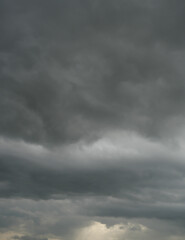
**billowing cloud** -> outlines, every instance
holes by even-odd
[[[0,5],[0,28],[1,32],[0,47],[0,187],[0,240],[58,240],[125,239],[130,240],[139,239],[182,240],[185,235],[184,229],[185,215],[184,201],[185,197],[185,168],[184,127],[185,113],[184,104],[185,100],[184,63],[185,58],[184,25],[184,1],[165,0],[161,1],[157,0],[140,1],[134,0],[70,0],[52,1],[44,0],[22,1],[1,0]]]
[[[1,116],[0,132],[2,136],[45,144],[56,144],[76,141],[80,139],[93,139],[102,135],[108,129],[130,129],[152,137],[168,137],[181,130],[175,125],[182,126],[184,119],[184,72],[182,63],[184,58],[182,47],[180,43],[183,38],[183,32],[179,26],[183,25],[182,5],[173,1],[154,2],[136,1],[74,1],[70,2],[60,1],[33,1],[30,5],[21,0],[14,4],[10,1],[2,1],[3,8],[5,13],[1,15],[2,20],[1,59]]]

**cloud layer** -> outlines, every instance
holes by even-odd
[[[1,135],[9,137],[42,144],[57,144],[76,141],[80,139],[93,139],[102,135],[108,129],[130,129],[152,137],[167,137],[180,129],[175,125],[182,125],[184,118],[184,72],[182,64],[184,57],[181,41],[183,32],[180,27],[183,23],[183,14],[181,4],[174,4],[174,1],[150,1],[146,2],[128,1],[118,1],[74,1],[70,3],[66,1],[53,1],[51,5],[50,1],[33,1],[30,5],[21,0],[14,4],[9,1],[2,1],[5,14],[2,14],[2,23],[1,56],[1,116]]]
[[[128,240],[141,239],[179,240],[184,239],[185,208],[184,203],[185,196],[184,127],[185,114],[184,105],[185,99],[184,62],[185,58],[184,25],[184,16],[185,4],[183,0],[150,0],[146,1],[126,0],[84,0],[22,1],[1,0],[0,5],[0,28],[1,32],[0,47],[0,187],[0,227],[1,231],[0,240],[59,240],[124,239]]]

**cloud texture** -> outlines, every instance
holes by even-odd
[[[0,240],[62,240],[121,239],[132,240],[139,239],[180,240],[184,238],[185,209],[184,205],[185,195],[184,128],[185,112],[184,105],[185,99],[184,62],[185,58],[184,21],[185,4],[183,0],[143,0],[139,1],[133,0],[52,0],[23,1],[1,0],[0,5],[0,142]]]

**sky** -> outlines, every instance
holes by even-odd
[[[0,240],[160,240],[185,240],[185,85],[185,33],[184,29],[185,17],[185,0],[31,0],[0,0],[0,175]]]

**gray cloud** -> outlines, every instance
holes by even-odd
[[[168,158],[161,154],[161,159],[153,157],[143,156],[130,158],[123,155],[121,159],[104,159],[93,166],[91,162],[87,162],[86,166],[81,163],[75,163],[75,159],[68,165],[65,166],[63,162],[58,163],[53,159],[53,167],[39,160],[33,162],[28,154],[27,159],[20,156],[6,155],[1,155],[0,161],[1,169],[0,179],[1,181],[1,198],[28,198],[37,200],[42,199],[52,199],[84,197],[88,196],[96,199],[96,197],[107,197],[111,196],[120,199],[120,202],[113,202],[110,207],[109,202],[107,207],[103,201],[103,206],[95,204],[96,209],[92,206],[87,207],[87,214],[118,216],[137,217],[151,217],[171,219],[179,219],[183,218],[184,214],[183,202],[185,197],[183,191],[185,182],[184,177],[185,167],[179,155],[175,154],[176,160]],[[172,205],[173,209],[169,211]]]
[[[15,236],[11,239],[24,240],[49,240],[46,238],[41,238],[29,236],[24,236],[18,237],[20,236]]]
[[[61,0],[46,1],[1,0],[0,5],[0,140],[0,227],[3,233],[10,231],[17,232],[12,239],[27,240],[46,240],[51,238],[66,239],[78,239],[85,230],[94,226],[102,228],[107,232],[113,231],[117,239],[124,239],[120,232],[123,227],[126,231],[125,239],[137,239],[133,232],[138,232],[138,239],[169,239],[174,235],[179,240],[184,239],[184,182],[185,169],[184,160],[184,121],[185,117],[184,104],[185,100],[184,63],[185,58],[184,43],[184,1],[165,0],[161,1],[157,0],[140,1],[134,0],[77,0],[73,1]],[[119,223],[127,224],[118,228]]]
[[[51,3],[47,1],[33,1],[30,5],[21,0],[15,4],[10,1],[2,2],[5,14],[1,15],[3,19],[1,46],[1,116],[0,131],[3,136],[44,144],[51,144],[73,142],[82,139],[93,139],[99,137],[108,129],[132,129],[148,136],[157,137],[168,137],[178,130],[175,126],[184,122],[184,88],[183,73],[177,64],[179,57],[178,51],[182,37],[180,29],[175,24],[183,26],[182,5],[173,1],[154,2],[116,1],[85,1],[79,2],[55,1]]]

